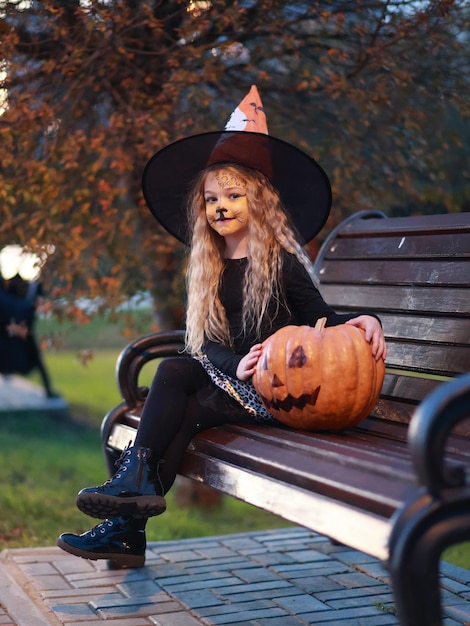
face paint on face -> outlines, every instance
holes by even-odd
[[[233,173],[226,170],[219,170],[215,172],[215,176],[218,184],[221,189],[228,187],[241,188],[245,188],[245,186],[241,179],[237,178],[236,174],[231,174]]]
[[[206,178],[204,186],[204,193],[206,217],[210,226],[225,239],[230,238],[232,242],[241,241],[247,237],[249,216],[246,195],[246,185],[237,175],[226,169],[221,169],[209,173]]]

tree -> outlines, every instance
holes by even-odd
[[[155,299],[158,326],[180,326],[183,283],[184,248],[158,227],[145,206],[140,189],[141,172],[149,156],[169,142],[192,133],[223,128],[229,113],[254,82],[258,85],[267,111],[271,133],[297,144],[317,158],[331,176],[335,199],[330,227],[347,213],[369,206],[388,210],[396,204],[427,202],[444,210],[460,210],[469,199],[468,120],[469,66],[467,58],[469,8],[467,2],[394,0],[287,2],[276,0],[51,0],[27,2],[18,0],[0,3],[0,55],[4,68],[2,84],[6,98],[0,118],[0,192],[2,199],[0,244],[19,243],[32,247],[53,243],[56,251],[45,268],[46,288],[54,298],[100,297],[106,307],[144,289],[150,289]]]

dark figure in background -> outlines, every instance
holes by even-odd
[[[42,358],[41,352],[33,331],[37,302],[41,294],[41,286],[39,281],[27,281],[17,274],[11,279],[0,279],[0,374],[6,375],[17,374],[26,375],[37,369],[48,398],[57,397],[52,388],[49,376]]]

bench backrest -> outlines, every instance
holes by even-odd
[[[315,263],[315,268],[323,297],[337,312],[373,311],[381,318],[388,346],[387,371],[380,400],[373,415],[397,422],[408,422],[417,404],[440,382],[470,371],[470,213],[387,218],[379,212],[360,212],[343,222],[333,231],[320,250]]]

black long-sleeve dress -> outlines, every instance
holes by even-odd
[[[303,266],[294,256],[285,254],[282,277],[282,292],[284,297],[271,302],[258,335],[254,330],[244,335],[242,321],[243,278],[247,265],[247,259],[227,259],[224,269],[219,295],[226,312],[233,342],[233,349],[218,343],[208,341],[204,347],[205,354],[202,358],[184,357],[169,358],[163,361],[158,368],[144,407],[135,443],[153,449],[157,458],[161,459],[160,472],[163,493],[167,492],[174,480],[184,451],[195,434],[208,428],[226,423],[247,423],[255,421],[276,421],[263,406],[251,382],[244,382],[236,380],[236,370],[240,361],[254,344],[261,342],[281,327],[292,324],[313,326],[320,317],[327,317],[327,325],[337,325],[353,318],[357,314],[343,315],[336,314],[323,299]]]

